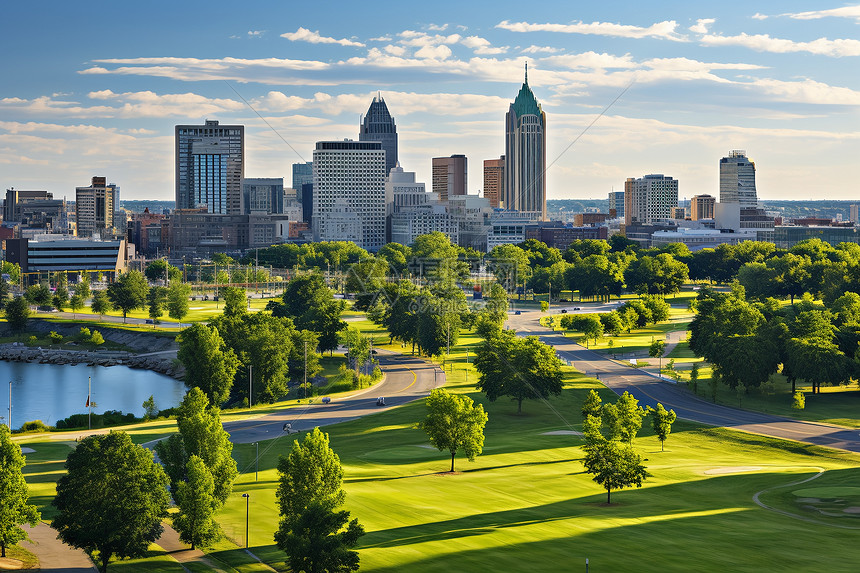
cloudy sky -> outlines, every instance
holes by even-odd
[[[741,3],[516,1],[472,2],[362,2],[224,1],[70,2],[4,2],[0,96],[0,186],[47,190],[73,199],[74,188],[101,174],[122,187],[124,199],[173,199],[173,125],[213,119],[246,125],[246,177],[290,177],[292,163],[311,159],[314,141],[357,137],[359,119],[375,93],[381,92],[398,124],[401,164],[429,184],[431,156],[468,155],[470,193],[482,189],[482,161],[504,153],[504,116],[522,81],[524,62],[529,63],[529,82],[548,117],[548,198],[603,198],[627,178],[660,172],[680,179],[680,196],[718,192],[718,159],[733,149],[744,149],[757,165],[759,197],[860,199],[857,177],[860,126],[860,5],[819,0]]]

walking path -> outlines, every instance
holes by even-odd
[[[98,571],[85,552],[71,547],[65,544],[57,538],[57,532],[49,527],[46,523],[41,522],[34,528],[29,528],[28,533],[32,542],[22,542],[22,547],[36,555],[40,563],[40,572],[45,573],[92,573]]]

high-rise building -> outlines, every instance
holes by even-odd
[[[428,204],[435,196],[426,192],[425,183],[416,181],[416,174],[412,172],[406,172],[399,165],[391,170],[386,181],[386,202],[390,203],[389,214],[405,211],[418,206]]]
[[[102,235],[111,234],[114,227],[114,201],[118,194],[118,186],[112,183],[107,185],[105,177],[93,177],[90,187],[76,187],[76,200],[75,209],[77,233],[79,237],[89,237],[95,234]]]
[[[218,120],[206,120],[205,125],[176,125],[175,130],[175,174],[176,209],[185,209],[206,207],[208,213],[219,214],[240,214],[242,210],[242,179],[244,175],[244,125],[219,125]]]
[[[381,143],[377,141],[358,142],[350,140],[317,142],[313,155],[313,196],[312,227],[315,240],[324,241],[349,240],[370,251],[376,251],[385,244],[386,226],[385,168],[386,156]],[[350,219],[358,224],[360,231],[356,237],[355,227],[346,224]]]
[[[613,210],[615,211],[614,218],[625,218],[625,196],[624,191],[613,191],[608,194],[608,209],[611,216]]]
[[[635,223],[644,224],[649,224],[656,221],[672,218],[672,209],[678,206],[678,180],[659,174],[650,174],[640,178],[628,178],[625,182],[625,224],[630,225]]]
[[[381,95],[377,95],[373,100],[366,114],[361,120],[359,132],[359,141],[376,141],[380,142],[385,153],[385,176],[398,164],[398,137],[395,122],[388,109]]]
[[[253,213],[262,214],[279,214],[284,213],[284,193],[283,178],[245,178],[242,183],[243,214]]]
[[[505,173],[505,156],[501,156],[499,159],[492,159],[484,160],[483,165],[483,196],[489,201],[491,208],[499,208],[504,191]]]
[[[755,163],[747,158],[744,150],[734,150],[720,160],[720,203],[739,203],[741,208],[758,206],[755,178]]]
[[[465,155],[453,155],[449,157],[444,157],[432,158],[432,191],[438,195],[440,201],[446,201],[451,197],[467,194],[467,159]]]
[[[707,194],[693,196],[691,200],[691,220],[696,221],[702,219],[713,219],[715,210],[716,198],[708,194]]]
[[[860,223],[860,219],[857,218],[860,216],[860,205],[856,204],[851,204],[849,207],[849,220],[856,225]]]
[[[301,163],[296,163],[292,164],[292,188],[297,190],[297,192],[302,189],[302,185],[308,183],[313,184],[313,162],[303,162]]]
[[[505,177],[502,202],[505,209],[518,211],[532,218],[546,219],[546,116],[528,84],[526,64],[525,80],[515,100],[510,106],[506,116]]]

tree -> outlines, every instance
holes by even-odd
[[[55,308],[59,311],[63,310],[67,304],[69,299],[69,292],[67,286],[63,283],[59,283],[56,288],[55,293],[52,299],[53,304]]]
[[[619,437],[623,442],[631,443],[638,433],[642,425],[642,419],[646,414],[643,408],[638,405],[638,400],[634,397],[629,392],[625,391],[616,402],[615,407],[618,414]]]
[[[184,330],[178,337],[179,345],[178,358],[186,369],[185,383],[189,388],[200,387],[213,405],[219,405],[228,399],[239,362],[232,349],[226,348],[224,342],[216,328],[202,324],[195,324]]]
[[[22,472],[26,462],[19,445],[11,440],[11,433],[8,426],[4,424],[0,426],[0,557],[6,558],[6,548],[14,545],[23,540],[28,540],[29,536],[20,526],[25,523],[34,528],[39,521],[41,516],[36,507],[28,503],[29,499],[28,487]]]
[[[132,442],[128,434],[114,431],[106,435],[93,435],[82,439],[75,450],[69,454],[65,466],[67,473],[57,481],[57,494],[51,504],[58,509],[51,526],[58,531],[58,537],[67,544],[91,553],[97,551],[102,573],[106,572],[111,557],[128,558],[144,556],[150,544],[159,538],[163,530],[161,522],[167,515],[169,496],[167,489],[168,479],[162,467],[154,462],[152,452]]]
[[[74,288],[74,293],[80,297],[84,301],[89,298],[91,294],[90,283],[88,275],[84,273]]]
[[[138,271],[130,271],[120,276],[115,282],[109,285],[107,289],[107,295],[113,307],[123,312],[124,323],[128,313],[134,310],[145,308],[147,300],[148,284],[143,274]]]
[[[475,367],[479,374],[478,389],[486,393],[488,399],[492,402],[502,396],[507,396],[518,402],[518,413],[522,412],[522,400],[527,399],[545,399],[552,395],[558,396],[562,389],[561,362],[556,355],[554,349],[540,341],[535,335],[520,339],[511,331],[501,331],[495,336],[481,343],[476,350]]]
[[[75,316],[76,312],[84,307],[84,302],[81,296],[77,294],[75,294],[70,297],[69,301],[69,305],[73,312],[73,319]]]
[[[661,443],[661,451],[664,451],[664,443],[671,431],[672,424],[676,421],[676,415],[674,410],[668,410],[659,402],[656,409],[649,406],[648,411],[652,420],[652,427],[658,439]]]
[[[649,347],[649,356],[653,358],[654,357],[659,357],[660,360],[658,372],[662,370],[662,358],[664,354],[665,350],[665,341],[657,339],[652,342]]]
[[[37,284],[31,285],[26,289],[24,296],[29,303],[36,306],[50,305],[52,302],[52,295],[49,287],[45,284]]]
[[[319,347],[322,352],[338,348],[338,332],[347,327],[346,323],[340,318],[345,306],[344,301],[334,299],[333,292],[326,285],[322,276],[317,274],[295,276],[288,284],[280,303],[272,301],[266,307],[275,317],[285,317],[293,319],[296,327],[301,330],[309,330],[319,333]]]
[[[167,303],[168,315],[172,318],[178,321],[181,329],[181,321],[189,313],[189,298],[191,294],[191,286],[187,284],[176,281],[170,284],[167,291]]]
[[[105,291],[96,291],[93,295],[91,307],[93,312],[97,313],[101,317],[112,310],[112,305]]]
[[[343,472],[338,455],[330,448],[328,435],[316,428],[301,441],[294,441],[290,454],[280,457],[278,466],[279,484],[276,493],[280,517],[279,527],[274,536],[277,546],[287,553],[291,569],[295,571],[318,572],[341,572],[358,570],[358,553],[351,551],[364,531],[355,519],[350,522],[345,531],[341,532],[349,517],[349,511],[334,511],[345,501],[345,493],[342,488]]]
[[[601,440],[586,449],[586,455],[583,462],[587,473],[594,475],[593,480],[604,487],[607,492],[607,504],[611,504],[611,491],[633,486],[641,487],[643,481],[648,475],[646,468],[642,464],[642,458],[634,451],[630,445],[610,440]]]
[[[156,417],[158,413],[158,409],[155,402],[153,395],[149,395],[151,396],[143,402],[142,406],[144,409],[144,419],[147,421],[152,419]]]
[[[145,275],[148,280],[153,281],[164,281],[166,287],[168,281],[171,282],[181,280],[182,272],[179,268],[168,264],[166,260],[162,259],[157,259],[150,262],[145,269]]]
[[[613,336],[619,336],[623,330],[625,326],[620,314],[616,311],[606,313],[602,313],[599,315],[599,319],[603,327],[604,333],[607,333]]]
[[[227,287],[222,290],[222,294],[224,299],[224,308],[223,312],[225,316],[231,317],[238,316],[247,312],[247,307],[248,301],[247,294],[244,288],[236,287]]]
[[[167,287],[157,286],[149,288],[147,295],[148,314],[155,324],[164,313],[164,305],[166,301],[167,291]]]
[[[585,421],[589,415],[599,418],[600,416],[602,405],[602,401],[598,393],[594,389],[590,389],[583,404],[581,410],[583,421]]]
[[[7,322],[13,331],[23,331],[26,327],[30,313],[29,305],[24,297],[16,297],[7,303],[4,310]]]
[[[222,427],[219,408],[210,405],[206,397],[199,388],[193,388],[186,395],[177,409],[177,424],[179,432],[167,439],[156,443],[155,449],[168,475],[172,494],[177,495],[180,484],[188,480],[188,462],[192,456],[199,456],[212,475],[214,482],[213,494],[220,507],[232,492],[233,482],[237,474],[236,462],[232,457],[232,443],[229,439],[229,435]]]
[[[202,459],[195,455],[191,455],[186,465],[186,472],[187,480],[180,483],[176,492],[176,500],[179,512],[172,522],[182,542],[190,544],[192,549],[208,546],[220,538],[220,528],[214,518],[214,513],[221,505],[214,496],[214,480]]]
[[[487,255],[487,267],[494,275],[498,284],[502,286],[506,291],[511,292],[529,278],[531,274],[531,269],[529,257],[525,251],[517,246],[510,244],[504,244],[493,247]]]
[[[484,440],[484,428],[488,419],[482,405],[475,406],[474,401],[469,396],[452,394],[443,389],[433,389],[426,402],[428,412],[422,426],[429,438],[432,445],[441,451],[448,450],[451,455],[451,472],[454,472],[454,460],[457,452],[462,451],[469,461],[474,461],[476,456],[481,454]]]

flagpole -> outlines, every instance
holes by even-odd
[[[91,408],[92,410],[91,401],[91,375],[88,378],[88,396],[87,400],[88,414],[88,429],[91,429]]]
[[[11,434],[12,428],[12,379],[9,382],[9,411],[8,415],[9,429]]]

